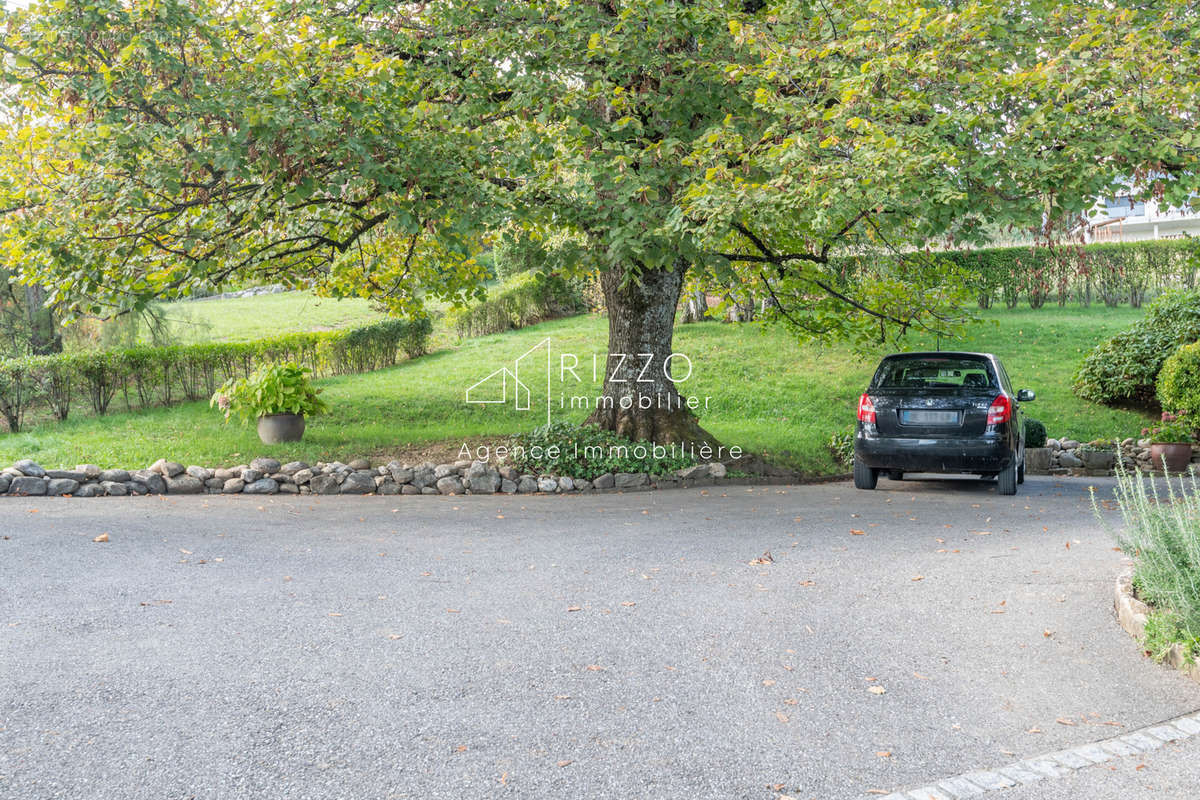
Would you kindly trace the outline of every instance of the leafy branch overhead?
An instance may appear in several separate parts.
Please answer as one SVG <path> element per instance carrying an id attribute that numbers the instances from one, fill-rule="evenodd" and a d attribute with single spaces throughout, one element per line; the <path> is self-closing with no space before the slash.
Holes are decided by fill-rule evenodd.
<path id="1" fill-rule="evenodd" d="M 279 280 L 331 294 L 376 297 L 398 312 L 419 314 L 424 296 L 465 302 L 487 276 L 474 257 L 496 230 L 515 229 L 567 237 L 559 253 L 568 268 L 618 271 L 627 280 L 684 261 L 694 272 L 753 287 L 769 299 L 768 314 L 804 335 L 863 339 L 910 328 L 952 329 L 960 319 L 956 276 L 925 248 L 931 243 L 978 244 L 988 226 L 1061 227 L 1099 196 L 1126 184 L 1181 205 L 1197 187 L 1196 74 L 1200 72 L 1200 28 L 1194 3 L 1168 0 L 1129 9 L 1087 0 L 941 3 L 895 0 L 807 2 L 491 0 L 437 3 L 193 0 L 152 3 L 56 1 L 5 14 L 2 43 L 4 139 L 0 164 L 0 257 L 79 311 L 106 311 L 233 278 Z"/>

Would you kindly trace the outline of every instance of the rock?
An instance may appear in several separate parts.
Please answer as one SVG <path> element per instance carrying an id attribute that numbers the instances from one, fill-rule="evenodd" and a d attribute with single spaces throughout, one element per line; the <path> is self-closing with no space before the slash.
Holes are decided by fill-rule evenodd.
<path id="1" fill-rule="evenodd" d="M 473 462 L 469 460 L 455 460 L 454 465 L 455 469 L 460 471 L 467 468 L 471 466 Z"/>
<path id="2" fill-rule="evenodd" d="M 214 470 L 213 477 L 222 481 L 223 482 L 227 481 L 239 476 L 240 472 L 236 475 L 233 470 L 226 468 L 219 468 Z"/>
<path id="3" fill-rule="evenodd" d="M 673 488 L 678 487 L 682 479 L 677 474 L 669 473 L 669 474 L 653 476 L 650 480 L 652 485 L 656 488 Z"/>
<path id="4" fill-rule="evenodd" d="M 70 479 L 82 483 L 86 481 L 87 477 L 83 472 L 76 470 L 47 470 L 45 477 L 53 479 Z"/>
<path id="5" fill-rule="evenodd" d="M 42 477 L 23 476 L 12 478 L 8 488 L 9 495 L 35 496 L 45 496 L 47 489 L 46 482 Z"/>
<path id="6" fill-rule="evenodd" d="M 353 470 L 368 470 L 372 468 L 369 460 L 365 458 L 355 458 L 349 462 L 348 466 Z"/>
<path id="7" fill-rule="evenodd" d="M 338 494 L 339 486 L 337 477 L 333 475 L 321 474 L 313 477 L 308 483 L 314 494 L 323 495 L 329 495 Z"/>
<path id="8" fill-rule="evenodd" d="M 616 489 L 629 489 L 642 487 L 648 485 L 649 481 L 649 476 L 645 473 L 617 473 L 614 478 L 614 484 Z"/>
<path id="9" fill-rule="evenodd" d="M 248 484 L 258 480 L 265 476 L 265 473 L 258 469 L 252 467 L 242 470 L 240 477 Z"/>
<path id="10" fill-rule="evenodd" d="M 575 479 L 575 489 L 580 492 L 586 492 L 592 490 L 592 485 L 590 481 L 585 479 Z"/>
<path id="11" fill-rule="evenodd" d="M 161 473 L 145 469 L 130 473 L 131 480 L 146 486 L 148 492 L 154 494 L 165 494 L 167 489 L 166 481 Z"/>
<path id="12" fill-rule="evenodd" d="M 412 482 L 414 475 L 413 469 L 397 464 L 395 466 L 389 465 L 387 468 L 392 479 L 396 483 L 402 485 Z"/>
<path id="13" fill-rule="evenodd" d="M 1129 437 L 1122 440 L 1121 445 L 1124 447 L 1131 447 L 1135 444 L 1135 440 L 1131 437 Z"/>
<path id="14" fill-rule="evenodd" d="M 132 481 L 125 481 L 124 485 L 130 495 L 140 496 L 144 496 L 149 493 L 147 488 L 143 484 Z"/>
<path id="15" fill-rule="evenodd" d="M 1078 448 L 1081 444 L 1076 440 L 1069 439 L 1065 439 L 1060 441 L 1061 449 L 1066 450 L 1072 450 Z"/>
<path id="16" fill-rule="evenodd" d="M 301 488 L 292 483 L 281 483 L 277 485 L 279 493 L 294 494 L 298 494 Z"/>
<path id="17" fill-rule="evenodd" d="M 99 479 L 102 482 L 126 482 L 131 480 L 131 474 L 127 470 L 121 469 L 107 469 L 100 472 Z"/>
<path id="18" fill-rule="evenodd" d="M 374 479 L 374 475 L 367 471 L 355 471 L 346 476 L 345 480 L 340 486 L 340 494 L 367 494 L 375 491 L 376 487 Z"/>
<path id="19" fill-rule="evenodd" d="M 518 493 L 518 484 L 514 481 L 510 479 L 502 479 L 499 489 L 501 493 L 509 494 Z"/>
<path id="20" fill-rule="evenodd" d="M 434 468 L 428 464 L 414 470 L 411 484 L 419 489 L 423 489 L 434 485 L 437 479 Z"/>
<path id="21" fill-rule="evenodd" d="M 437 492 L 441 494 L 462 494 L 464 490 L 463 484 L 460 478 L 456 475 L 447 475 L 437 480 L 436 484 Z"/>
<path id="22" fill-rule="evenodd" d="M 290 475 L 281 471 L 276 473 L 266 476 L 276 481 L 277 484 L 293 483 L 293 477 Z"/>
<path id="23" fill-rule="evenodd" d="M 51 478 L 46 485 L 46 493 L 49 495 L 58 496 L 71 494 L 72 495 L 80 488 L 80 482 L 71 478 Z"/>
<path id="24" fill-rule="evenodd" d="M 399 488 L 401 488 L 401 495 L 417 495 L 422 494 L 422 489 L 419 488 L 411 484 L 405 484 Z"/>
<path id="25" fill-rule="evenodd" d="M 1082 467 L 1083 461 L 1073 453 L 1067 450 L 1063 450 L 1058 453 L 1057 460 L 1059 466 L 1071 468 L 1076 467 Z"/>
<path id="26" fill-rule="evenodd" d="M 709 476 L 709 464 L 697 464 L 677 471 L 678 476 L 684 480 L 695 480 L 705 478 Z"/>
<path id="27" fill-rule="evenodd" d="M 245 487 L 245 481 L 240 478 L 232 478 L 226 481 L 225 481 L 222 487 L 222 493 L 231 494 L 241 493 Z"/>
<path id="28" fill-rule="evenodd" d="M 193 476 L 177 473 L 175 477 L 170 477 L 166 479 L 166 488 L 168 494 L 197 494 L 202 492 L 203 486 L 202 482 Z"/>
<path id="29" fill-rule="evenodd" d="M 46 470 L 32 460 L 27 459 L 23 459 L 14 463 L 13 467 L 27 477 L 41 478 L 46 476 Z"/>
<path id="30" fill-rule="evenodd" d="M 76 471 L 84 474 L 86 480 L 92 481 L 98 479 L 101 471 L 98 466 L 90 464 L 76 466 Z"/>
<path id="31" fill-rule="evenodd" d="M 443 478 L 448 476 L 457 474 L 459 468 L 453 464 L 439 464 L 434 469 L 434 476 L 435 480 Z"/>
<path id="32" fill-rule="evenodd" d="M 253 458 L 250 464 L 251 468 L 258 471 L 263 474 L 268 474 L 280 471 L 281 464 L 277 459 L 266 457 Z"/>
<path id="33" fill-rule="evenodd" d="M 312 469 L 306 468 L 295 472 L 292 476 L 292 481 L 298 485 L 303 485 L 308 483 L 314 476 Z"/>
<path id="34" fill-rule="evenodd" d="M 575 488 L 575 484 L 572 478 L 564 476 L 558 479 L 558 489 L 562 492 L 572 492 Z"/>
<path id="35" fill-rule="evenodd" d="M 503 480 L 507 480 L 515 482 L 519 479 L 519 474 L 517 470 L 510 466 L 507 465 L 499 467 L 498 472 Z"/>
<path id="36" fill-rule="evenodd" d="M 273 494 L 278 492 L 279 485 L 274 479 L 268 478 L 262 478 L 253 482 L 245 484 L 243 489 L 243 493 L 250 494 Z"/>
<path id="37" fill-rule="evenodd" d="M 1052 450 L 1057 450 L 1061 449 L 1060 442 L 1056 439 L 1052 438 L 1048 438 L 1045 443 L 1045 447 Z"/>
<path id="38" fill-rule="evenodd" d="M 98 483 L 88 483 L 81 486 L 74 494 L 75 497 L 84 498 L 91 498 L 101 496 L 105 493 L 103 489 Z"/>
<path id="39" fill-rule="evenodd" d="M 387 496 L 392 496 L 400 494 L 401 489 L 400 485 L 388 478 L 381 483 L 377 485 L 377 490 L 380 495 Z"/>
<path id="40" fill-rule="evenodd" d="M 483 462 L 475 461 L 467 469 L 464 484 L 474 494 L 493 494 L 499 487 L 502 480 L 498 472 Z"/>
<path id="41" fill-rule="evenodd" d="M 178 462 L 168 461 L 164 461 L 160 471 L 165 477 L 172 478 L 181 475 L 185 470 L 184 466 Z"/>
<path id="42" fill-rule="evenodd" d="M 124 483 L 112 481 L 101 481 L 99 485 L 108 496 L 126 496 L 128 493 L 128 488 Z"/>
<path id="43" fill-rule="evenodd" d="M 1042 447 L 1044 448 L 1026 448 L 1025 453 L 1025 457 L 1026 471 L 1031 474 L 1047 474 L 1050 470 L 1052 458 L 1052 452 L 1050 448 Z"/>
<path id="44" fill-rule="evenodd" d="M 520 477 L 517 483 L 517 491 L 521 493 L 534 493 L 538 491 L 538 481 L 531 476 L 525 475 Z"/>
<path id="45" fill-rule="evenodd" d="M 1115 463 L 1116 458 L 1114 452 L 1105 450 L 1084 450 L 1078 454 L 1085 468 L 1094 471 L 1107 471 L 1112 469 Z"/>
<path id="46" fill-rule="evenodd" d="M 555 493 L 558 488 L 558 482 L 554 477 L 548 476 L 542 476 L 537 479 L 537 485 L 538 491 L 545 493 Z"/>
<path id="47" fill-rule="evenodd" d="M 594 479 L 593 483 L 593 487 L 598 490 L 605 490 L 614 488 L 615 484 L 615 476 L 611 473 L 606 473 Z"/>
<path id="48" fill-rule="evenodd" d="M 421 495 L 435 495 L 439 494 L 438 488 L 433 487 L 426 487 L 421 490 Z"/>
<path id="49" fill-rule="evenodd" d="M 193 465 L 187 467 L 185 471 L 189 475 L 196 478 L 202 482 L 206 481 L 214 476 L 213 470 L 200 466 Z"/>
<path id="50" fill-rule="evenodd" d="M 718 479 L 726 477 L 727 473 L 727 468 L 725 464 L 720 462 L 714 462 L 709 465 L 709 475 L 713 478 Z"/>
<path id="51" fill-rule="evenodd" d="M 6 493 L 11 485 L 12 476 L 6 473 L 0 473 L 0 493 Z"/>
<path id="52" fill-rule="evenodd" d="M 216 477 L 212 477 L 204 480 L 205 488 L 208 489 L 213 489 L 220 490 L 224 488 L 225 481 Z"/>
<path id="53" fill-rule="evenodd" d="M 301 461 L 292 461 L 281 466 L 278 471 L 288 475 L 294 475 L 303 470 L 308 470 L 310 466 L 306 463 Z"/>

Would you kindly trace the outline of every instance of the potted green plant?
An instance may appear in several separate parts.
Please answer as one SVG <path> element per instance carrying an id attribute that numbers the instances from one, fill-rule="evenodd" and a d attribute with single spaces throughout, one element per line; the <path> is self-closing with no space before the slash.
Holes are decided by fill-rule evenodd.
<path id="1" fill-rule="evenodd" d="M 260 367 L 247 377 L 228 381 L 213 395 L 209 406 L 217 405 L 224 413 L 227 421 L 235 413 L 245 422 L 252 418 L 257 418 L 257 428 L 260 438 L 265 444 L 298 441 L 302 438 L 305 428 L 305 417 L 327 412 L 329 407 L 319 396 L 321 390 L 313 387 L 309 378 L 310 369 L 294 363 L 270 363 Z"/>
<path id="2" fill-rule="evenodd" d="M 1164 463 L 1168 472 L 1185 472 L 1191 460 L 1192 445 L 1196 440 L 1196 427 L 1187 417 L 1186 412 L 1173 413 L 1163 411 L 1159 425 L 1143 429 L 1142 434 L 1151 440 L 1151 459 L 1156 468 Z"/>

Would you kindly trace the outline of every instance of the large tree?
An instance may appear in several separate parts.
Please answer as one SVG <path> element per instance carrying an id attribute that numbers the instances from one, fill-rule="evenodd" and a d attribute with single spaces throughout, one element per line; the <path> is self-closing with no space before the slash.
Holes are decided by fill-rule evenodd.
<path id="1" fill-rule="evenodd" d="M 807 336 L 865 339 L 920 329 L 949 330 L 961 319 L 955 282 L 926 247 L 932 242 L 978 242 L 984 225 L 1054 226 L 1125 182 L 1181 203 L 1196 186 L 1198 136 L 1194 131 L 1200 44 L 1198 13 L 1187 0 L 1132 4 L 1051 0 L 591 0 L 356 1 L 56 0 L 8 17 L 2 45 L 7 127 L 0 169 L 2 256 L 53 292 L 50 300 L 90 312 L 125 307 L 221 280 L 269 277 L 330 293 L 372 296 L 401 313 L 419 313 L 423 296 L 465 301 L 486 276 L 472 257 L 489 231 L 515 227 L 550 241 L 561 269 L 598 269 L 609 316 L 609 353 L 646 354 L 608 372 L 603 390 L 614 406 L 593 413 L 592 422 L 633 437 L 673 443 L 708 439 L 666 375 L 676 307 L 689 273 L 748 288 L 766 299 L 764 315 Z"/>

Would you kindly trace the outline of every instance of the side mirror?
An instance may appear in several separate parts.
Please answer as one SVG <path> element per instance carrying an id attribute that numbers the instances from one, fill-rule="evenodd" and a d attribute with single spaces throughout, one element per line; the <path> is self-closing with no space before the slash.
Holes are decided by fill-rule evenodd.
<path id="1" fill-rule="evenodd" d="M 1036 400 L 1036 395 L 1034 391 L 1026 389 L 1020 389 L 1016 394 L 1016 398 L 1018 402 L 1028 402 Z"/>

